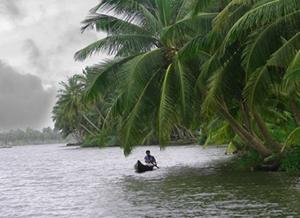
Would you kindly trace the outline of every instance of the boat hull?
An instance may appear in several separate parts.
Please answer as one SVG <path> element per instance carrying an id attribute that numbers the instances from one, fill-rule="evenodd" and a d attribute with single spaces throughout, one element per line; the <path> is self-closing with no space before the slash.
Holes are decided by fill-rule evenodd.
<path id="1" fill-rule="evenodd" d="M 138 160 L 134 167 L 136 172 L 138 173 L 142 173 L 147 171 L 151 171 L 153 170 L 153 166 L 148 166 L 143 164 Z"/>

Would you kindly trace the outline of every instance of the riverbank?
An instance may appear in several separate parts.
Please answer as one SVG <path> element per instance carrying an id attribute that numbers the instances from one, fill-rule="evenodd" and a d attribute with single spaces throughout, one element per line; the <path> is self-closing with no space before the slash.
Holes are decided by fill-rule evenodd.
<path id="1" fill-rule="evenodd" d="M 249 150 L 245 152 L 237 152 L 234 157 L 227 165 L 230 168 L 239 171 L 262 171 L 266 172 L 270 171 L 275 172 L 285 172 L 294 175 L 300 175 L 300 146 L 293 146 L 283 152 L 269 157 L 264 159 L 256 152 L 252 150 Z"/>
<path id="2" fill-rule="evenodd" d="M 73 146 L 90 147 L 121 147 L 121 145 L 115 144 L 108 144 L 104 146 L 100 145 L 97 143 L 91 143 L 91 142 L 89 139 L 88 141 L 79 143 L 68 143 L 67 146 Z M 177 146 L 190 145 L 194 145 L 196 144 L 196 140 L 194 139 L 192 140 L 183 140 L 171 141 L 165 146 Z M 158 144 L 154 143 L 150 145 L 156 146 L 160 146 Z M 148 145 L 138 145 L 141 146 L 150 146 Z"/>

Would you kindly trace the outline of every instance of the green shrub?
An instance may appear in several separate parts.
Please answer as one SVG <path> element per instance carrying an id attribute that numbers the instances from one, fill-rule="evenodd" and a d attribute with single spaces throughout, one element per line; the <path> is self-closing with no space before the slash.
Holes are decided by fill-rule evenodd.
<path id="1" fill-rule="evenodd" d="M 85 138 L 83 143 L 83 147 L 98 147 L 113 146 L 118 144 L 118 138 L 116 135 L 105 129 L 103 129 L 95 136 L 89 136 Z"/>
<path id="2" fill-rule="evenodd" d="M 237 170 L 247 171 L 248 170 L 252 170 L 257 166 L 262 163 L 263 159 L 261 157 L 256 151 L 251 149 L 252 150 L 245 151 L 245 153 L 244 153 L 233 160 L 232 164 L 232 168 L 233 168 Z"/>
<path id="3" fill-rule="evenodd" d="M 207 139 L 207 135 L 205 134 L 200 134 L 197 138 L 197 140 L 200 145 L 204 145 Z"/>
<path id="4" fill-rule="evenodd" d="M 97 136 L 87 136 L 84 140 L 82 144 L 82 147 L 100 147 L 101 143 L 101 142 Z"/>
<path id="5" fill-rule="evenodd" d="M 281 162 L 281 166 L 280 169 L 289 173 L 295 174 L 294 173 L 300 174 L 300 145 L 296 146 L 296 145 L 293 146 L 292 146 L 288 149 L 286 151 Z"/>

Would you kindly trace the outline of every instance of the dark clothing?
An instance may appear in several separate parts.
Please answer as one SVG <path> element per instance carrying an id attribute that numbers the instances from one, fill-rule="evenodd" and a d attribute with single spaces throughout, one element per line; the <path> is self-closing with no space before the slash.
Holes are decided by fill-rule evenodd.
<path id="1" fill-rule="evenodd" d="M 154 157 L 150 155 L 146 155 L 144 159 L 146 163 L 156 163 L 156 161 Z"/>

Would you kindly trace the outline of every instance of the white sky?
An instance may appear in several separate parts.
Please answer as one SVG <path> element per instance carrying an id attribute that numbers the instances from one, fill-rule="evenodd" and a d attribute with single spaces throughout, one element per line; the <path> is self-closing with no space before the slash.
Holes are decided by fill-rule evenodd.
<path id="1" fill-rule="evenodd" d="M 0 64 L 9 65 L 2 68 L 2 71 L 9 68 L 18 75 L 30 74 L 36 76 L 41 82 L 45 92 L 56 91 L 59 82 L 76 73 L 80 73 L 83 67 L 101 61 L 105 56 L 94 57 L 83 63 L 76 63 L 73 59 L 74 53 L 81 48 L 98 39 L 100 35 L 93 32 L 80 33 L 80 23 L 85 17 L 90 9 L 97 4 L 98 0 L 0 0 Z M 0 89 L 0 130 L 10 128 L 25 128 L 24 122 L 13 121 L 11 124 L 1 125 L 2 118 L 7 117 L 5 113 L 10 113 L 5 111 L 1 111 L 1 107 L 5 102 L 8 109 L 10 106 L 3 99 L 10 94 Z M 30 122 L 29 127 L 38 128 L 50 125 L 52 126 L 51 117 L 51 111 L 55 98 L 51 97 L 44 111 L 43 118 L 35 124 Z M 5 75 L 3 71 L 2 80 L 5 80 Z M 10 107 L 16 106 L 13 103 Z M 21 107 L 19 113 L 22 114 Z M 36 104 L 41 103 L 37 101 Z"/>

